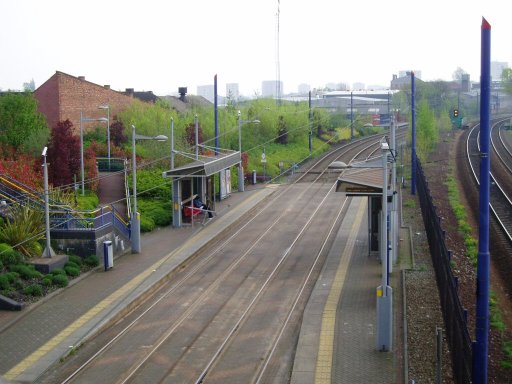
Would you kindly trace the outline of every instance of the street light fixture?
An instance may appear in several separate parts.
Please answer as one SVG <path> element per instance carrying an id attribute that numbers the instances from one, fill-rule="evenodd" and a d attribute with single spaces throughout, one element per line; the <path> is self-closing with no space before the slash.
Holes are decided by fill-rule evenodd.
<path id="1" fill-rule="evenodd" d="M 107 110 L 107 146 L 108 152 L 107 150 L 108 164 L 108 169 L 110 172 L 110 160 L 111 156 L 110 137 L 110 106 L 107 104 L 103 105 L 99 105 L 98 109 Z"/>
<path id="2" fill-rule="evenodd" d="M 132 249 L 132 253 L 140 253 L 141 249 L 140 238 L 140 215 L 137 211 L 137 189 L 136 168 L 137 170 L 136 161 L 136 140 L 147 140 L 164 141 L 168 140 L 168 137 L 164 135 L 160 135 L 153 137 L 144 136 L 136 134 L 136 129 L 135 125 L 132 125 L 132 150 L 133 182 L 133 211 L 131 221 L 131 229 Z"/>
<path id="3" fill-rule="evenodd" d="M 81 167 L 81 183 L 82 195 L 86 194 L 85 193 L 84 176 L 84 153 L 83 132 L 83 122 L 108 122 L 108 119 L 103 117 L 104 118 L 89 118 L 83 117 L 83 113 L 81 110 L 80 115 L 80 145 Z"/>
<path id="4" fill-rule="evenodd" d="M 48 165 L 46 161 L 47 153 L 47 147 L 44 147 L 42 152 L 44 173 L 44 192 L 45 214 L 45 228 L 46 242 L 46 246 L 43 252 L 43 258 L 50 258 L 56 255 L 51 246 L 50 237 L 49 211 L 49 199 L 48 176 L 48 172 L 47 167 Z"/>
<path id="5" fill-rule="evenodd" d="M 261 124 L 260 120 L 254 119 L 256 120 L 245 120 L 245 121 L 241 119 L 241 112 L 239 109 L 238 114 L 238 129 L 239 143 L 239 147 L 240 157 L 242 153 L 241 136 L 241 128 L 243 124 L 253 123 L 254 124 Z M 244 185 L 243 168 L 241 162 L 238 168 L 238 188 L 239 192 L 243 192 L 244 190 Z"/>

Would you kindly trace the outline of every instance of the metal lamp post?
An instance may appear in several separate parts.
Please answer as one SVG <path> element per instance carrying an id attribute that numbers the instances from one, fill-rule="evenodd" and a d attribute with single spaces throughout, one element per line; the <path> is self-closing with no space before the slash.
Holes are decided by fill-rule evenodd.
<path id="1" fill-rule="evenodd" d="M 380 351 L 392 351 L 393 312 L 392 308 L 393 292 L 389 282 L 389 266 L 390 262 L 389 257 L 388 220 L 388 177 L 389 177 L 387 165 L 388 160 L 389 146 L 386 142 L 381 142 L 382 156 L 383 179 L 382 198 L 382 221 L 381 225 L 382 231 L 381 253 L 382 275 L 382 281 L 381 286 L 377 287 L 377 349 Z"/>
<path id="2" fill-rule="evenodd" d="M 256 124 L 260 124 L 260 120 L 254 119 L 256 120 L 251 120 L 243 121 L 241 118 L 241 112 L 239 109 L 238 114 L 238 131 L 239 147 L 240 157 L 242 153 L 241 134 L 241 128 L 243 124 L 252 123 Z M 241 162 L 238 168 L 238 191 L 243 193 L 244 189 L 244 185 L 243 168 Z"/>
<path id="3" fill-rule="evenodd" d="M 44 192 L 45 214 L 45 227 L 46 243 L 46 247 L 43 252 L 43 258 L 50 258 L 56 255 L 51 246 L 50 237 L 50 233 L 49 210 L 49 199 L 48 176 L 48 172 L 47 167 L 48 165 L 46 161 L 47 151 L 47 147 L 44 147 L 42 154 L 43 160 L 44 182 Z"/>
<path id="4" fill-rule="evenodd" d="M 131 221 L 131 233 L 132 253 L 140 253 L 141 249 L 140 238 L 140 215 L 137 211 L 137 189 L 136 168 L 137 170 L 136 161 L 136 140 L 148 140 L 165 141 L 169 138 L 164 135 L 160 135 L 153 137 L 149 137 L 140 135 L 136 135 L 136 129 L 135 125 L 132 125 L 132 149 L 133 181 L 133 211 Z"/>
<path id="5" fill-rule="evenodd" d="M 80 148 L 81 170 L 81 183 L 82 195 L 86 194 L 85 193 L 84 174 L 84 153 L 83 132 L 83 122 L 108 122 L 108 119 L 103 117 L 104 118 L 89 118 L 83 117 L 83 113 L 81 110 L 80 115 Z"/>
<path id="6" fill-rule="evenodd" d="M 111 148 L 110 143 L 110 106 L 107 104 L 98 107 L 98 109 L 108 110 L 107 111 L 107 148 L 108 166 L 108 170 L 110 171 Z"/>

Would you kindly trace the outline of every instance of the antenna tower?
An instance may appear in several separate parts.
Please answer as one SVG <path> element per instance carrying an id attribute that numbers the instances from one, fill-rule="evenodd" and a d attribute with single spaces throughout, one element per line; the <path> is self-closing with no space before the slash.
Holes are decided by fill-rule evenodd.
<path id="1" fill-rule="evenodd" d="M 280 105 L 281 96 L 281 92 L 280 69 L 280 0 L 278 0 L 277 3 L 276 26 L 276 97 L 278 105 Z"/>

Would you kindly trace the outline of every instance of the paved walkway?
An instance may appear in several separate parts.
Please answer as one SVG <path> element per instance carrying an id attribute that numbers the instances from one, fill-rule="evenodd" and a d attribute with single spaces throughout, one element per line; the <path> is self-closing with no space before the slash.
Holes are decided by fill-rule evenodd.
<path id="1" fill-rule="evenodd" d="M 100 205 L 103 206 L 108 205 L 112 203 L 116 209 L 123 217 L 127 218 L 126 198 L 126 194 L 124 186 L 124 172 L 101 172 L 99 175 L 99 185 L 98 196 Z"/>
<path id="2" fill-rule="evenodd" d="M 33 382 L 47 369 L 62 357 L 113 321 L 122 316 L 131 308 L 157 289 L 159 285 L 176 267 L 210 241 L 274 191 L 276 187 L 269 186 L 240 193 L 234 193 L 228 198 L 217 204 L 217 216 L 206 226 L 197 225 L 176 229 L 170 227 L 156 230 L 142 237 L 142 252 L 138 254 L 126 254 L 114 260 L 114 268 L 106 272 L 99 268 L 76 281 L 70 286 L 20 312 L 12 312 L 0 311 L 0 374 L 4 379 L 17 382 Z"/>

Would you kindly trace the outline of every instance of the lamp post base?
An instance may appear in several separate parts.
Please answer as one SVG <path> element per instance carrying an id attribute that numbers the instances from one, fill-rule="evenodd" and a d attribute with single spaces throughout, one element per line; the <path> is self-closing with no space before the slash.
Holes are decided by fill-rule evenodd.
<path id="1" fill-rule="evenodd" d="M 392 351 L 393 329 L 393 292 L 391 286 L 384 286 L 385 292 L 383 290 L 381 285 L 377 289 L 377 349 L 382 352 L 388 352 Z"/>
<path id="2" fill-rule="evenodd" d="M 140 234 L 140 214 L 139 212 L 135 212 L 131 220 L 131 241 L 132 253 L 140 253 L 141 251 Z"/>

